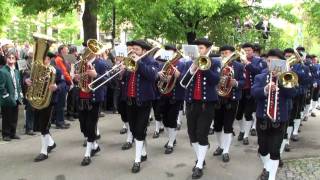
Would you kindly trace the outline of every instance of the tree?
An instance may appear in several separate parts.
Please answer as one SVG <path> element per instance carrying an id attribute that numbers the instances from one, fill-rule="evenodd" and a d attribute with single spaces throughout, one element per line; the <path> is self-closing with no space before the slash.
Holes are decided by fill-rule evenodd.
<path id="1" fill-rule="evenodd" d="M 7 23 L 10 16 L 11 11 L 10 10 L 11 5 L 9 0 L 1 0 L 0 3 L 0 9 L 1 7 L 0 16 L 0 35 L 3 34 L 4 34 L 4 32 L 3 28 Z"/>

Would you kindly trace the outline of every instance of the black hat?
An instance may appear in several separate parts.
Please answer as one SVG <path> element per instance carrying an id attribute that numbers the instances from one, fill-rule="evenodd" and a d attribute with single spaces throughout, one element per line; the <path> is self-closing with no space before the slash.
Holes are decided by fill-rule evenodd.
<path id="1" fill-rule="evenodd" d="M 267 54 L 267 58 L 269 56 L 275 56 L 279 58 L 280 59 L 284 59 L 283 54 L 281 50 L 276 48 L 277 49 L 270 49 Z"/>
<path id="2" fill-rule="evenodd" d="M 305 48 L 301 46 L 300 46 L 295 49 L 298 51 L 303 51 L 304 53 L 305 49 Z"/>
<path id="3" fill-rule="evenodd" d="M 149 50 L 153 47 L 146 42 L 147 41 L 141 40 L 134 40 L 133 42 L 132 40 L 132 45 L 140 46 L 142 49 Z"/>
<path id="4" fill-rule="evenodd" d="M 55 57 L 57 56 L 53 53 L 49 51 L 47 54 L 47 55 L 50 59 Z"/>
<path id="5" fill-rule="evenodd" d="M 75 52 L 77 52 L 77 47 L 73 45 L 70 45 L 69 48 L 69 54 L 71 54 Z"/>
<path id="6" fill-rule="evenodd" d="M 82 46 L 87 47 L 87 43 L 85 41 L 84 43 L 83 41 Z"/>
<path id="7" fill-rule="evenodd" d="M 254 51 L 261 52 L 261 48 L 262 49 L 260 45 L 256 43 L 252 45 L 254 46 L 253 47 Z"/>
<path id="8" fill-rule="evenodd" d="M 288 53 L 292 53 L 292 54 L 296 53 L 293 51 L 295 50 L 291 48 L 287 48 L 284 50 L 284 54 Z"/>
<path id="9" fill-rule="evenodd" d="M 244 43 L 242 46 L 242 48 L 250 48 L 254 49 L 254 46 L 250 43 Z"/>
<path id="10" fill-rule="evenodd" d="M 219 52 L 220 52 L 224 51 L 229 50 L 233 52 L 235 51 L 235 48 L 233 46 L 227 45 L 225 45 L 219 48 Z"/>
<path id="11" fill-rule="evenodd" d="M 196 40 L 193 42 L 195 45 L 206 45 L 204 46 L 209 47 L 213 45 L 213 43 L 206 38 L 200 38 Z"/>
<path id="12" fill-rule="evenodd" d="M 132 46 L 133 44 L 133 42 L 131 41 L 127 41 L 126 44 L 126 46 Z"/>
<path id="13" fill-rule="evenodd" d="M 170 50 L 177 51 L 177 49 L 175 45 L 168 44 L 164 46 L 165 50 Z"/>

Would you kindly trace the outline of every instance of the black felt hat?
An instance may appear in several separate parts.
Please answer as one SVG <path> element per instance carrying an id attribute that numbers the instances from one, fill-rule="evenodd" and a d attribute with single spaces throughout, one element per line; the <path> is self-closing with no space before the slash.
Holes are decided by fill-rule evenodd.
<path id="1" fill-rule="evenodd" d="M 193 42 L 195 45 L 206 45 L 204 46 L 209 47 L 213 45 L 213 43 L 206 38 L 200 38 L 196 40 Z"/>
<path id="2" fill-rule="evenodd" d="M 142 49 L 149 50 L 153 47 L 145 41 L 143 40 L 134 40 L 133 42 L 132 40 L 132 45 L 140 46 Z"/>

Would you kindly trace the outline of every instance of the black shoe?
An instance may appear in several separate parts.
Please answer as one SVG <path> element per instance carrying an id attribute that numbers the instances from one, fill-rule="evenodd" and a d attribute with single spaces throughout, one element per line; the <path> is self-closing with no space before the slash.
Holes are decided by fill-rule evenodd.
<path id="1" fill-rule="evenodd" d="M 131 170 L 132 173 L 138 173 L 140 170 L 140 163 L 136 163 L 136 161 L 133 165 L 132 169 Z"/>
<path id="2" fill-rule="evenodd" d="M 89 157 L 84 157 L 84 158 L 81 163 L 82 166 L 86 166 L 90 164 L 91 162 L 91 158 Z"/>
<path id="3" fill-rule="evenodd" d="M 217 156 L 222 155 L 223 151 L 223 149 L 219 147 L 214 151 L 213 156 Z"/>
<path id="4" fill-rule="evenodd" d="M 49 153 L 54 149 L 56 148 L 56 144 L 55 142 L 52 146 L 48 146 L 47 149 L 48 154 Z"/>
<path id="5" fill-rule="evenodd" d="M 4 138 L 3 136 L 3 141 L 11 141 L 11 138 L 7 136 L 5 136 Z"/>
<path id="6" fill-rule="evenodd" d="M 123 150 L 127 150 L 132 148 L 132 143 L 131 142 L 127 142 L 123 144 L 121 148 Z"/>
<path id="7" fill-rule="evenodd" d="M 178 141 L 174 140 L 173 146 L 176 146 L 177 142 Z M 167 148 L 168 146 L 168 141 L 164 146 L 164 148 Z"/>
<path id="8" fill-rule="evenodd" d="M 292 135 L 291 138 L 291 140 L 297 142 L 295 141 L 299 141 L 299 139 L 298 135 Z"/>
<path id="9" fill-rule="evenodd" d="M 91 152 L 91 158 L 93 155 L 94 157 L 96 153 L 100 152 L 100 150 L 101 150 L 99 146 L 95 149 L 92 149 Z"/>
<path id="10" fill-rule="evenodd" d="M 222 154 L 222 158 L 223 162 L 229 162 L 230 161 L 230 157 L 228 153 L 224 153 L 226 154 Z"/>
<path id="11" fill-rule="evenodd" d="M 173 147 L 169 146 L 168 145 L 165 151 L 165 154 L 170 154 L 174 151 Z"/>
<path id="12" fill-rule="evenodd" d="M 33 136 L 37 134 L 35 133 L 34 133 L 31 129 L 30 131 L 26 131 L 26 135 Z"/>
<path id="13" fill-rule="evenodd" d="M 316 115 L 313 111 L 311 114 L 311 117 L 316 117 Z"/>
<path id="14" fill-rule="evenodd" d="M 308 117 L 306 115 L 303 119 L 303 121 L 307 121 L 308 119 Z"/>
<path id="15" fill-rule="evenodd" d="M 79 119 L 79 115 L 78 114 L 74 114 L 73 117 L 73 119 Z"/>
<path id="16" fill-rule="evenodd" d="M 86 147 L 87 145 L 87 140 L 84 140 L 83 145 L 83 147 Z"/>
<path id="17" fill-rule="evenodd" d="M 244 137 L 244 132 L 240 132 L 238 137 L 238 141 L 242 141 Z"/>
<path id="18" fill-rule="evenodd" d="M 280 158 L 279 163 L 279 167 L 282 168 L 284 164 L 282 160 Z"/>
<path id="19" fill-rule="evenodd" d="M 126 134 L 128 130 L 126 129 L 128 128 L 123 128 L 120 130 L 120 134 Z"/>
<path id="20" fill-rule="evenodd" d="M 69 123 L 63 123 L 64 126 L 69 127 L 72 125 Z"/>
<path id="21" fill-rule="evenodd" d="M 141 158 L 141 162 L 147 161 L 147 155 L 143 156 L 142 154 Z"/>
<path id="22" fill-rule="evenodd" d="M 159 138 L 160 134 L 159 132 L 155 131 L 153 135 L 153 137 L 154 139 Z"/>
<path id="23" fill-rule="evenodd" d="M 104 113 L 100 113 L 99 115 L 100 119 L 101 117 L 105 117 L 105 114 Z"/>
<path id="24" fill-rule="evenodd" d="M 252 136 L 256 136 L 257 132 L 256 133 L 256 129 L 251 129 L 250 132 L 251 137 Z"/>
<path id="25" fill-rule="evenodd" d="M 214 134 L 214 130 L 215 129 L 211 128 L 209 130 L 209 135 L 213 135 Z"/>
<path id="26" fill-rule="evenodd" d="M 290 152 L 290 148 L 289 144 L 286 144 L 284 149 L 286 153 L 287 152 Z"/>
<path id="27" fill-rule="evenodd" d="M 9 138 L 14 139 L 18 139 L 16 140 L 21 139 L 18 135 L 14 135 Z"/>
<path id="28" fill-rule="evenodd" d="M 192 170 L 193 172 L 195 170 L 196 166 L 196 165 L 198 161 L 195 161 L 195 164 Z M 206 165 L 206 162 L 204 160 L 203 165 L 203 169 Z"/>
<path id="29" fill-rule="evenodd" d="M 69 129 L 71 127 L 64 124 L 61 125 L 56 125 L 56 129 Z"/>
<path id="30" fill-rule="evenodd" d="M 243 139 L 243 145 L 249 145 L 249 141 L 247 136 L 246 138 Z"/>
<path id="31" fill-rule="evenodd" d="M 267 169 L 264 168 L 259 178 L 259 180 L 268 180 L 269 178 L 269 172 L 265 170 Z"/>
<path id="32" fill-rule="evenodd" d="M 164 128 L 160 128 L 159 131 L 159 133 L 163 133 L 164 132 Z"/>
<path id="33" fill-rule="evenodd" d="M 176 130 L 178 130 L 178 132 L 181 128 L 181 124 L 177 124 Z"/>
<path id="34" fill-rule="evenodd" d="M 66 117 L 66 121 L 67 120 L 71 122 L 76 120 L 71 116 L 67 116 L 69 117 Z"/>
<path id="35" fill-rule="evenodd" d="M 40 153 L 34 160 L 34 162 L 38 162 L 43 161 L 43 160 L 48 159 L 48 155 L 47 155 Z"/>
<path id="36" fill-rule="evenodd" d="M 101 135 L 100 134 L 96 136 L 96 140 L 97 140 L 101 139 Z"/>
<path id="37" fill-rule="evenodd" d="M 151 116 L 149 119 L 149 122 L 153 121 L 153 118 Z"/>
<path id="38" fill-rule="evenodd" d="M 193 172 L 192 175 L 192 179 L 199 179 L 203 176 L 203 172 L 202 169 L 201 169 L 197 167 L 196 167 Z"/>

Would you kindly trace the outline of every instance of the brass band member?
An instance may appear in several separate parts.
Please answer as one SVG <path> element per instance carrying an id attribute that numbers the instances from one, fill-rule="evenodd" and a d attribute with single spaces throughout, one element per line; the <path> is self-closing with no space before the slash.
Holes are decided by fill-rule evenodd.
<path id="1" fill-rule="evenodd" d="M 177 130 L 176 132 L 177 125 L 177 121 L 180 109 L 183 103 L 184 97 L 184 93 L 185 89 L 181 87 L 180 82 L 185 65 L 182 59 L 182 55 L 175 55 L 175 57 L 171 57 L 174 59 L 167 60 L 170 61 L 170 68 L 169 66 L 166 71 L 163 69 L 157 73 L 160 79 L 161 80 L 157 83 L 160 90 L 161 95 L 159 103 L 159 108 L 164 126 L 168 134 L 169 139 L 165 146 L 165 154 L 171 154 L 176 143 L 176 138 Z M 174 52 L 173 54 L 178 51 L 174 45 L 166 45 L 165 50 Z M 164 88 L 165 87 L 160 87 L 161 85 L 170 88 L 170 87 L 174 86 L 172 90 L 170 91 Z M 162 84 L 161 82 L 166 82 L 166 84 Z M 165 65 L 169 64 L 167 61 Z M 176 82 L 172 79 L 176 79 Z M 176 83 L 171 85 L 170 83 L 172 83 Z"/>
<path id="2" fill-rule="evenodd" d="M 218 107 L 215 111 L 214 124 L 214 130 L 217 137 L 218 147 L 213 154 L 215 156 L 222 155 L 223 162 L 228 162 L 230 158 L 229 155 L 229 150 L 231 143 L 233 134 L 233 124 L 237 111 L 239 101 L 241 98 L 241 93 L 245 82 L 244 75 L 244 66 L 240 62 L 236 61 L 238 59 L 235 53 L 235 48 L 227 45 L 220 48 L 221 56 L 223 59 L 228 58 L 230 62 L 224 62 L 221 72 L 221 79 L 218 88 L 217 88 L 219 96 L 219 103 Z"/>
<path id="3" fill-rule="evenodd" d="M 286 87 L 281 84 L 279 80 L 280 78 L 278 73 L 270 72 L 268 68 L 265 68 L 259 76 L 258 74 L 255 78 L 254 84 L 251 90 L 252 96 L 256 99 L 257 103 L 257 108 L 256 112 L 257 118 L 257 127 L 258 143 L 259 147 L 258 151 L 264 166 L 264 168 L 261 174 L 260 179 L 266 180 L 264 179 L 274 180 L 276 175 L 280 157 L 280 148 L 285 130 L 286 124 L 289 118 L 289 110 L 288 101 L 296 94 L 296 89 L 291 87 Z M 271 49 L 268 53 L 267 57 L 268 65 L 270 66 L 271 61 L 281 61 L 282 57 L 282 52 L 277 49 Z M 271 113 L 275 116 L 270 117 L 268 113 L 268 109 L 272 109 L 273 112 L 276 111 L 276 113 Z M 269 103 L 269 96 L 278 97 L 273 99 L 273 101 Z"/>
<path id="4" fill-rule="evenodd" d="M 132 173 L 138 173 L 140 170 L 140 163 L 147 160 L 146 145 L 145 141 L 147 128 L 152 100 L 155 98 L 154 87 L 158 70 L 157 63 L 152 57 L 148 55 L 147 51 L 151 49 L 151 46 L 142 40 L 136 40 L 132 42 L 133 44 L 133 49 L 134 55 L 141 58 L 135 58 L 136 64 L 135 62 L 136 67 L 135 71 L 129 71 L 128 67 L 122 76 L 123 76 L 125 84 L 124 86 L 125 92 L 123 95 L 127 101 L 127 108 L 126 106 L 127 116 L 131 131 L 135 140 L 135 160 L 132 169 Z M 124 69 L 125 65 L 120 68 Z"/>
<path id="5" fill-rule="evenodd" d="M 198 60 L 199 63 L 191 61 L 186 62 L 186 70 L 189 69 L 185 74 L 186 78 L 183 78 L 182 83 L 184 81 L 188 81 L 193 77 L 190 84 L 187 88 L 186 95 L 186 113 L 188 132 L 189 138 L 195 152 L 197 159 L 196 164 L 193 170 L 192 178 L 197 179 L 201 178 L 203 174 L 203 167 L 205 160 L 206 153 L 208 149 L 208 134 L 211 122 L 214 117 L 214 110 L 216 103 L 217 105 L 218 97 L 216 90 L 216 85 L 218 84 L 220 77 L 220 61 L 215 59 L 207 58 L 206 63 L 201 60 Z M 194 44 L 198 45 L 199 51 L 200 56 L 207 56 L 209 50 L 213 43 L 207 39 L 203 38 L 195 41 Z M 204 66 L 209 66 L 202 70 L 197 68 L 204 65 L 199 62 L 207 64 Z"/>

